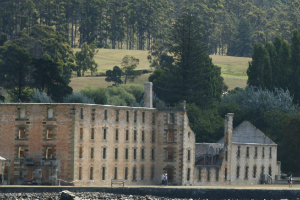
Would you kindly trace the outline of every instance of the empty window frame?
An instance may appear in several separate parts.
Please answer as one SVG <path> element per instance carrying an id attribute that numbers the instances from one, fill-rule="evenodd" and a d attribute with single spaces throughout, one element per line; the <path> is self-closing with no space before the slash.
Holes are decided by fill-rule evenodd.
<path id="1" fill-rule="evenodd" d="M 154 180 L 155 174 L 155 170 L 154 172 L 155 169 L 153 165 L 151 166 L 150 179 L 150 180 Z"/>
<path id="2" fill-rule="evenodd" d="M 187 158 L 188 161 L 190 161 L 190 154 L 191 150 L 188 150 L 187 153 L 188 153 Z"/>
<path id="3" fill-rule="evenodd" d="M 115 140 L 118 141 L 119 139 L 119 131 L 120 130 L 116 129 L 115 134 Z"/>
<path id="4" fill-rule="evenodd" d="M 175 113 L 169 113 L 168 117 L 169 115 L 168 120 L 169 125 L 170 124 L 174 124 L 175 122 Z"/>
<path id="5" fill-rule="evenodd" d="M 248 179 L 249 167 L 247 164 L 245 167 L 245 179 Z"/>
<path id="6" fill-rule="evenodd" d="M 263 164 L 261 167 L 261 173 L 263 176 L 265 172 L 265 168 Z"/>
<path id="7" fill-rule="evenodd" d="M 18 158 L 25 158 L 26 157 L 25 150 L 23 147 L 19 147 L 18 150 Z"/>
<path id="8" fill-rule="evenodd" d="M 225 150 L 225 161 L 228 161 L 228 152 L 229 151 Z"/>
<path id="9" fill-rule="evenodd" d="M 255 147 L 254 158 L 257 158 L 258 154 L 258 147 Z"/>
<path id="10" fill-rule="evenodd" d="M 118 179 L 118 168 L 116 167 L 114 167 L 114 179 Z"/>
<path id="11" fill-rule="evenodd" d="M 106 140 L 107 138 L 107 128 L 104 128 L 103 131 L 103 140 Z"/>
<path id="12" fill-rule="evenodd" d="M 153 147 L 151 150 L 151 160 L 154 161 L 155 159 L 155 149 Z"/>
<path id="13" fill-rule="evenodd" d="M 133 171 L 132 180 L 135 181 L 137 180 L 136 174 L 137 176 L 137 170 L 136 166 L 133 167 Z"/>
<path id="14" fill-rule="evenodd" d="M 47 118 L 49 119 L 53 119 L 53 108 L 49 108 L 48 110 L 47 108 Z"/>
<path id="15" fill-rule="evenodd" d="M 94 159 L 94 147 L 91 147 L 90 152 L 90 158 L 93 159 Z"/>
<path id="16" fill-rule="evenodd" d="M 116 122 L 120 121 L 119 120 L 119 110 L 116 110 Z"/>
<path id="17" fill-rule="evenodd" d="M 124 172 L 124 179 L 127 180 L 128 180 L 128 167 L 125 167 Z"/>
<path id="18" fill-rule="evenodd" d="M 125 135 L 125 139 L 127 143 L 129 140 L 129 130 L 127 128 Z"/>
<path id="19" fill-rule="evenodd" d="M 134 123 L 138 122 L 137 121 L 137 111 L 134 111 Z"/>
<path id="20" fill-rule="evenodd" d="M 83 147 L 79 147 L 79 158 L 82 159 L 83 157 Z"/>
<path id="21" fill-rule="evenodd" d="M 228 173 L 227 175 L 228 171 L 227 173 L 227 168 L 225 168 L 225 181 L 227 181 L 227 179 Z"/>
<path id="22" fill-rule="evenodd" d="M 265 147 L 263 147 L 262 150 L 262 158 L 266 157 L 265 156 Z"/>
<path id="23" fill-rule="evenodd" d="M 134 130 L 134 142 L 137 142 L 137 130 Z"/>
<path id="24" fill-rule="evenodd" d="M 272 158 L 272 147 L 269 147 L 269 158 Z"/>
<path id="25" fill-rule="evenodd" d="M 155 130 L 152 130 L 151 139 L 152 143 L 155 143 Z"/>
<path id="26" fill-rule="evenodd" d="M 91 120 L 94 121 L 95 121 L 95 109 L 92 109 L 91 114 Z"/>
<path id="27" fill-rule="evenodd" d="M 129 111 L 126 111 L 126 122 L 129 122 Z"/>
<path id="28" fill-rule="evenodd" d="M 102 152 L 102 159 L 106 159 L 106 147 L 103 147 Z"/>
<path id="29" fill-rule="evenodd" d="M 247 147 L 246 150 L 246 157 L 249 158 L 249 153 L 250 147 Z"/>
<path id="30" fill-rule="evenodd" d="M 257 170 L 257 166 L 255 164 L 253 167 L 253 178 L 256 178 Z"/>
<path id="31" fill-rule="evenodd" d="M 94 140 L 95 138 L 95 129 L 93 128 L 91 128 L 91 140 Z"/>
<path id="32" fill-rule="evenodd" d="M 80 140 L 83 140 L 83 128 L 80 128 L 80 132 L 79 136 Z"/>
<path id="33" fill-rule="evenodd" d="M 236 171 L 236 178 L 239 178 L 240 174 L 240 166 L 237 166 Z"/>
<path id="34" fill-rule="evenodd" d="M 53 129 L 54 128 L 48 127 L 47 126 L 46 138 L 49 139 L 53 139 L 54 138 Z"/>
<path id="35" fill-rule="evenodd" d="M 52 159 L 54 157 L 53 154 L 53 148 L 51 147 L 47 147 L 46 150 L 46 159 Z"/>
<path id="36" fill-rule="evenodd" d="M 170 161 L 174 159 L 174 150 L 172 149 L 168 149 L 167 152 L 167 160 Z"/>
<path id="37" fill-rule="evenodd" d="M 191 171 L 189 167 L 187 170 L 187 181 L 190 181 L 190 171 Z"/>
<path id="38" fill-rule="evenodd" d="M 108 110 L 104 110 L 104 120 L 107 120 L 108 114 Z"/>
<path id="39" fill-rule="evenodd" d="M 145 141 L 145 132 L 146 131 L 142 130 L 142 135 L 141 139 L 144 144 Z"/>
<path id="40" fill-rule="evenodd" d="M 25 139 L 26 138 L 25 135 L 26 130 L 25 127 L 19 127 L 19 131 L 18 138 L 21 139 Z"/>
<path id="41" fill-rule="evenodd" d="M 155 113 L 152 113 L 152 124 L 155 124 Z"/>
<path id="42" fill-rule="evenodd" d="M 106 175 L 106 167 L 104 166 L 102 166 L 102 180 L 105 180 L 106 178 L 105 173 Z"/>
<path id="43" fill-rule="evenodd" d="M 90 169 L 90 180 L 94 180 L 93 177 L 93 166 L 91 166 Z"/>
<path id="44" fill-rule="evenodd" d="M 270 164 L 269 169 L 269 173 L 268 173 L 271 177 L 272 175 L 272 168 Z"/>
<path id="45" fill-rule="evenodd" d="M 238 159 L 240 156 L 241 147 L 239 146 L 238 145 L 237 154 Z"/>
<path id="46" fill-rule="evenodd" d="M 118 158 L 118 148 L 115 148 L 115 160 L 119 159 Z"/>
<path id="47" fill-rule="evenodd" d="M 215 171 L 216 175 L 215 173 L 215 180 L 218 181 L 219 181 L 219 168 L 216 168 Z"/>
<path id="48" fill-rule="evenodd" d="M 82 120 L 84 117 L 83 108 L 81 108 L 80 111 L 80 119 Z"/>
<path id="49" fill-rule="evenodd" d="M 132 149 L 134 150 L 133 153 L 133 159 L 136 160 L 137 158 L 137 149 Z"/>
<path id="50" fill-rule="evenodd" d="M 125 160 L 128 160 L 129 153 L 129 149 L 127 147 L 125 150 Z"/>
<path id="51" fill-rule="evenodd" d="M 25 113 L 25 108 L 20 108 L 19 111 L 19 119 L 25 119 L 25 115 L 26 111 Z"/>
<path id="52" fill-rule="evenodd" d="M 145 123 L 145 112 L 142 112 L 142 123 Z"/>
<path id="53" fill-rule="evenodd" d="M 173 130 L 169 130 L 168 132 L 168 136 L 167 139 L 168 137 L 168 142 L 174 142 L 174 131 Z"/>
<path id="54" fill-rule="evenodd" d="M 82 167 L 80 166 L 78 170 L 78 180 L 82 180 Z"/>
<path id="55" fill-rule="evenodd" d="M 210 180 L 210 176 L 211 172 L 210 173 L 210 168 L 207 168 L 207 179 L 208 183 Z"/>
<path id="56" fill-rule="evenodd" d="M 141 167 L 141 180 L 144 180 L 144 175 L 145 171 L 144 166 L 143 164 Z"/>
<path id="57" fill-rule="evenodd" d="M 198 181 L 201 181 L 202 177 L 202 175 L 201 170 L 202 172 L 201 168 L 198 168 Z"/>
<path id="58" fill-rule="evenodd" d="M 141 160 L 144 160 L 145 158 L 145 149 L 143 147 L 141 150 Z"/>

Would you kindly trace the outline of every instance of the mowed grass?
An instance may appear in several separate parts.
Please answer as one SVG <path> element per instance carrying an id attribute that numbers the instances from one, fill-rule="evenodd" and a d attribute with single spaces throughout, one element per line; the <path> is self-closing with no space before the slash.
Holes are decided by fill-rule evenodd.
<path id="1" fill-rule="evenodd" d="M 248 62 L 251 61 L 251 58 L 225 56 L 211 55 L 214 64 L 221 67 L 222 76 L 223 76 L 226 84 L 228 85 L 229 89 L 235 89 L 233 88 L 238 87 L 245 88 L 247 80 L 247 76 L 246 71 L 248 67 Z M 98 70 L 96 74 L 99 74 L 113 68 L 115 66 L 121 67 L 121 63 L 124 56 L 128 55 L 139 59 L 139 64 L 137 69 L 150 69 L 150 64 L 147 58 L 148 54 L 148 51 L 134 50 L 121 50 L 103 49 L 99 49 L 99 52 L 95 56 L 95 60 L 98 65 Z M 98 87 L 107 87 L 113 84 L 112 83 L 106 82 L 104 77 L 77 77 L 71 79 L 70 86 L 73 88 L 74 92 L 78 92 L 83 88 L 87 86 Z M 133 82 L 128 84 L 142 84 L 146 81 L 148 81 L 149 74 L 144 74 Z M 74 49 L 75 53 L 81 49 Z M 90 75 L 90 72 L 86 72 L 85 75 Z"/>

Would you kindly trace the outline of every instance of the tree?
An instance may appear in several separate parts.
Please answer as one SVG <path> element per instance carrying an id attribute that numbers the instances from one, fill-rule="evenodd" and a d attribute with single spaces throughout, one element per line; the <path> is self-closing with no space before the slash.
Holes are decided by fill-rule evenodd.
<path id="1" fill-rule="evenodd" d="M 204 42 L 205 38 L 203 35 L 203 31 L 197 23 L 195 17 L 186 14 L 179 17 L 172 28 L 170 38 L 171 43 L 169 43 L 170 48 L 169 53 L 174 59 L 174 67 L 166 68 L 159 78 L 162 84 L 158 86 L 158 90 L 154 90 L 159 96 L 159 98 L 172 105 L 177 103 L 182 100 L 185 100 L 189 103 L 194 103 L 202 108 L 207 107 L 213 104 L 214 100 L 218 98 L 222 92 L 222 88 L 223 84 L 219 84 L 215 83 L 219 80 L 220 73 L 216 73 L 217 68 L 215 68 L 210 57 L 207 53 L 207 48 Z"/>
<path id="2" fill-rule="evenodd" d="M 49 96 L 51 96 L 53 100 L 58 102 L 62 101 L 62 97 L 65 95 L 71 94 L 73 90 L 63 78 L 60 74 L 59 71 L 59 64 L 53 62 L 53 60 L 40 58 L 41 59 L 36 59 L 32 58 L 32 64 L 34 68 L 34 70 L 32 73 L 32 78 L 34 79 L 33 86 L 39 90 L 40 92 L 44 92 Z"/>
<path id="3" fill-rule="evenodd" d="M 247 19 L 243 17 L 242 17 L 238 23 L 236 32 L 233 37 L 231 42 L 230 47 L 228 50 L 228 55 L 243 57 L 248 57 L 251 55 L 252 49 L 252 30 L 251 25 Z"/>
<path id="4" fill-rule="evenodd" d="M 294 99 L 297 104 L 300 100 L 300 35 L 297 30 L 294 30 L 292 37 L 291 54 L 291 77 L 292 81 L 291 86 L 292 94 L 293 92 L 295 99 Z"/>
<path id="5" fill-rule="evenodd" d="M 11 96 L 13 101 L 17 102 L 22 101 L 29 101 L 31 94 L 31 90 L 29 90 L 30 76 L 31 71 L 30 66 L 31 58 L 27 50 L 15 44 L 9 44 L 0 48 L 0 54 L 2 61 L 0 64 L 0 72 L 5 82 L 5 86 L 8 90 L 8 92 Z"/>
<path id="6" fill-rule="evenodd" d="M 133 80 L 135 79 L 141 75 L 141 73 L 140 71 L 136 71 L 135 69 L 139 63 L 139 59 L 137 59 L 132 56 L 127 55 L 122 59 L 122 63 L 121 64 L 124 77 L 124 84 L 126 84 L 128 79 L 131 82 L 135 81 Z"/>
<path id="7" fill-rule="evenodd" d="M 86 42 L 82 44 L 81 51 L 75 53 L 76 60 L 76 64 L 77 76 L 79 77 L 84 76 L 84 72 L 88 70 L 90 70 L 91 72 L 92 77 L 95 71 L 96 73 L 98 65 L 96 63 L 94 59 L 94 55 L 98 52 L 93 45 L 88 45 Z"/>
<path id="8" fill-rule="evenodd" d="M 123 83 L 122 79 L 121 78 L 122 74 L 122 70 L 117 66 L 116 66 L 112 69 L 114 70 L 108 70 L 106 71 L 106 75 L 107 79 L 106 77 L 105 81 L 110 82 L 114 82 L 114 84 L 112 84 L 116 86 Z"/>

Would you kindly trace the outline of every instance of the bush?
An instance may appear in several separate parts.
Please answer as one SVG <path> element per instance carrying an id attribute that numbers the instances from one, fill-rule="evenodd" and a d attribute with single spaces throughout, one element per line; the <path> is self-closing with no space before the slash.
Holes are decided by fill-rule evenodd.
<path id="1" fill-rule="evenodd" d="M 82 93 L 80 92 L 76 92 L 78 93 L 74 93 L 70 94 L 63 98 L 63 102 L 66 103 L 84 103 L 93 104 L 95 103 L 94 100 L 88 97 Z"/>
<path id="2" fill-rule="evenodd" d="M 107 92 L 107 88 L 99 88 L 101 87 L 96 88 L 88 86 L 89 87 L 86 87 L 80 91 L 82 93 L 88 97 L 95 100 L 93 101 L 97 104 L 106 104 L 107 102 L 108 97 Z"/>
<path id="3" fill-rule="evenodd" d="M 34 91 L 31 98 L 30 102 L 33 103 L 53 103 L 52 99 L 43 92 L 37 91 L 39 90 L 34 90 Z"/>

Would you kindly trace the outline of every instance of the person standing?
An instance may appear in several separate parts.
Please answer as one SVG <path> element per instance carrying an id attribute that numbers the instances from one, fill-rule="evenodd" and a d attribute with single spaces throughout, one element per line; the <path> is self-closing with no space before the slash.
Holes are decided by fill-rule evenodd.
<path id="1" fill-rule="evenodd" d="M 288 179 L 290 189 L 292 186 L 292 175 L 291 174 L 289 178 Z"/>
<path id="2" fill-rule="evenodd" d="M 168 185 L 168 181 L 167 172 L 164 176 L 164 183 L 166 187 Z"/>
<path id="3" fill-rule="evenodd" d="M 165 175 L 164 172 L 161 176 L 162 186 L 165 185 Z"/>

